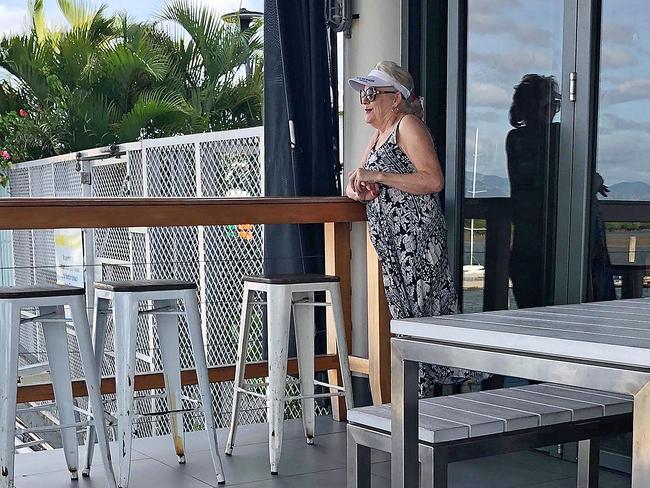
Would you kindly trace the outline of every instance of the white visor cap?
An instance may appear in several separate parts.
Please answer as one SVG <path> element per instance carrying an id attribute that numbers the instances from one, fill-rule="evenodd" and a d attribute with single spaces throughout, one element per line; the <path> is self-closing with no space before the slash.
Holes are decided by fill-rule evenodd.
<path id="1" fill-rule="evenodd" d="M 388 86 L 393 87 L 401 93 L 404 99 L 408 100 L 410 96 L 410 90 L 386 73 L 380 70 L 374 69 L 365 77 L 356 77 L 348 80 L 349 85 L 356 91 L 360 91 L 367 86 L 380 87 L 386 87 Z"/>

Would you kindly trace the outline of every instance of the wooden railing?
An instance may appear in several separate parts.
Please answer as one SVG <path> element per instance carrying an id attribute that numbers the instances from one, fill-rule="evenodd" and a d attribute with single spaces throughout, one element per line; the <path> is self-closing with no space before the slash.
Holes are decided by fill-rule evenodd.
<path id="1" fill-rule="evenodd" d="M 486 223 L 485 244 L 485 272 L 483 294 L 483 307 L 485 311 L 508 309 L 509 263 L 512 217 L 512 207 L 510 199 L 506 197 L 490 197 L 488 198 L 472 198 L 465 199 L 464 212 L 464 219 L 484 219 Z M 620 201 L 599 200 L 598 205 L 598 211 L 603 222 L 650 222 L 650 202 Z"/>
<path id="2" fill-rule="evenodd" d="M 325 225 L 326 272 L 341 277 L 341 290 L 349 350 L 351 351 L 352 324 L 351 317 L 352 298 L 350 262 L 351 258 L 350 239 L 351 223 L 366 221 L 365 206 L 344 197 L 280 198 L 264 197 L 239 199 L 174 198 L 50 199 L 0 199 L 0 229 L 112 228 L 119 227 L 196 226 L 246 224 L 286 224 L 321 223 Z M 378 404 L 390 401 L 389 316 L 376 255 L 370 243 L 368 249 L 368 340 L 369 358 L 350 356 L 351 371 L 368 375 L 374 402 Z M 316 371 L 329 371 L 331 381 L 340 385 L 333 327 L 328 316 L 328 354 L 316 357 Z M 51 384 L 45 384 L 19 386 L 18 399 L 20 403 L 54 399 Z M 137 374 L 135 390 L 157 389 L 165 385 L 162 373 Z M 234 366 L 211 367 L 209 373 L 211 382 L 234 380 Z M 262 377 L 267 375 L 267 362 L 259 362 L 248 366 L 246 372 L 247 377 Z M 102 393 L 115 393 L 115 378 L 102 378 Z M 196 384 L 196 373 L 192 370 L 183 370 L 182 381 L 184 385 Z M 344 403 L 333 402 L 334 418 L 345 419 Z M 72 382 L 75 397 L 87 394 L 82 380 Z M 295 359 L 289 361 L 289 372 L 297 372 Z"/>

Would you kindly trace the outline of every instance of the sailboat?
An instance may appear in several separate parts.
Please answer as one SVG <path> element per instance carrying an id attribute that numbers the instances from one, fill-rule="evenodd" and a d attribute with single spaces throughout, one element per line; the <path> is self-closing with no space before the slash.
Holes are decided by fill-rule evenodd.
<path id="1" fill-rule="evenodd" d="M 474 232 L 478 230 L 484 231 L 487 229 L 481 228 L 482 229 L 475 228 L 474 218 L 470 222 L 470 227 L 464 229 L 470 231 L 470 259 L 469 264 L 463 266 L 463 276 L 464 280 L 474 280 L 483 279 L 484 275 L 484 268 L 474 256 L 474 246 L 475 242 L 474 237 Z M 471 194 L 472 198 L 475 198 L 476 194 L 484 191 L 476 191 L 476 182 L 478 153 L 479 130 L 477 126 L 475 136 L 475 142 L 473 156 L 473 164 L 472 187 Z"/>

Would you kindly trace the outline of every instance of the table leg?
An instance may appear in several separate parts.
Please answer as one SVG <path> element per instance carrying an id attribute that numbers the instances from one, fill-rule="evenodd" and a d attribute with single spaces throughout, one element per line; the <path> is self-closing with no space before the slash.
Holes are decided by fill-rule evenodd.
<path id="1" fill-rule="evenodd" d="M 391 430 L 392 434 L 391 475 L 391 488 L 417 488 L 419 476 L 418 450 L 419 438 L 418 433 L 419 427 L 418 414 L 418 362 L 404 360 L 396 339 L 391 339 L 391 383 L 392 417 Z"/>
<path id="2" fill-rule="evenodd" d="M 637 488 L 647 487 L 650 479 L 650 414 L 650 383 L 648 383 L 634 396 L 633 431 L 632 481 L 631 488 Z"/>

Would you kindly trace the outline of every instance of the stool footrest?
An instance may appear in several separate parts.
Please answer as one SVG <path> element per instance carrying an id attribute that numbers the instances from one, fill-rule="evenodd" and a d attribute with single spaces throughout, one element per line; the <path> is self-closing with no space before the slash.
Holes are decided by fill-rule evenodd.
<path id="1" fill-rule="evenodd" d="M 314 385 L 328 388 L 343 392 L 345 391 L 345 388 L 341 386 L 331 384 L 323 382 L 316 380 L 314 380 Z"/>
<path id="2" fill-rule="evenodd" d="M 152 412 L 139 414 L 135 415 L 140 418 L 154 417 L 157 416 L 163 416 L 180 413 L 198 412 L 202 411 L 200 407 L 196 408 L 185 408 L 170 410 L 156 412 Z"/>
<path id="3" fill-rule="evenodd" d="M 337 396 L 344 396 L 345 392 L 344 389 L 337 386 L 315 381 L 314 384 L 316 384 L 336 390 L 338 390 L 334 392 L 305 395 L 285 396 L 284 401 L 290 401 L 313 398 L 325 398 Z M 262 393 L 251 390 L 245 387 L 237 387 L 236 390 L 242 393 L 252 396 L 269 400 L 269 398 L 266 393 Z"/>
<path id="4" fill-rule="evenodd" d="M 82 421 L 78 422 L 73 422 L 75 423 L 57 425 L 36 427 L 23 429 L 16 428 L 16 434 L 24 434 L 45 432 L 62 430 L 63 429 L 75 427 L 87 427 L 90 425 L 90 421 Z"/>
<path id="5" fill-rule="evenodd" d="M 166 393 L 158 393 L 154 394 L 140 395 L 134 398 L 135 400 L 154 399 L 160 398 L 164 399 L 168 398 Z M 181 395 L 180 398 L 181 401 L 185 401 L 189 403 L 197 404 L 201 403 L 199 401 L 185 395 Z"/>
<path id="6" fill-rule="evenodd" d="M 292 304 L 294 307 L 297 306 L 331 306 L 331 302 L 322 302 L 300 301 L 293 301 Z M 248 301 L 247 304 L 248 307 L 255 305 L 267 305 L 267 301 Z"/>

